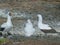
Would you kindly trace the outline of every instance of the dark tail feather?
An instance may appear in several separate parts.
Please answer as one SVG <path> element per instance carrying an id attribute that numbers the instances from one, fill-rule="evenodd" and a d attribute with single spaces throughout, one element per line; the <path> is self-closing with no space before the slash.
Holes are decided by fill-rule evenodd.
<path id="1" fill-rule="evenodd" d="M 0 28 L 0 31 L 4 31 L 5 28 Z"/>
<path id="2" fill-rule="evenodd" d="M 1 31 L 0 34 L 1 37 L 3 35 Z"/>
<path id="3" fill-rule="evenodd" d="M 9 32 L 7 32 L 8 35 L 13 35 Z"/>
<path id="4" fill-rule="evenodd" d="M 53 29 L 48 30 L 44 29 L 41 29 L 41 31 L 43 31 L 45 33 L 57 33 L 57 31 Z"/>

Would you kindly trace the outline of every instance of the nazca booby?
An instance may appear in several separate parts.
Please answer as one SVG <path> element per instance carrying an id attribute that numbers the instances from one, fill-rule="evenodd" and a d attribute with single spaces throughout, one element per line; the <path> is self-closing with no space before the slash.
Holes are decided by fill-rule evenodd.
<path id="1" fill-rule="evenodd" d="M 0 31 L 6 32 L 10 31 L 8 30 L 13 27 L 13 25 L 11 20 L 12 16 L 11 18 L 11 13 L 9 11 L 7 17 L 7 22 L 3 23 L 0 28 Z"/>
<path id="2" fill-rule="evenodd" d="M 38 15 L 38 27 L 41 29 L 53 29 L 47 24 L 45 24 L 42 22 L 43 18 L 42 20 L 42 15 L 38 14 L 37 17 Z"/>
<path id="3" fill-rule="evenodd" d="M 42 20 L 42 15 L 38 14 L 37 17 L 38 15 L 38 28 L 45 33 L 57 33 L 56 30 L 55 30 L 48 25 L 49 24 L 45 24 L 42 22 L 43 18 Z"/>

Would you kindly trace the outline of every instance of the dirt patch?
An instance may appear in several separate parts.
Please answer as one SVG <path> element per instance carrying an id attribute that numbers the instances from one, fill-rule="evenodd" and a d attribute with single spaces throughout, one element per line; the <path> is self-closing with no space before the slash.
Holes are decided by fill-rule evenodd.
<path id="1" fill-rule="evenodd" d="M 11 41 L 13 42 L 8 42 L 5 44 L 3 45 L 9 45 L 7 44 L 12 45 L 60 45 L 60 43 L 59 42 L 55 42 L 46 40 L 33 40 L 29 39 L 24 41 L 19 42 L 15 42 Z"/>

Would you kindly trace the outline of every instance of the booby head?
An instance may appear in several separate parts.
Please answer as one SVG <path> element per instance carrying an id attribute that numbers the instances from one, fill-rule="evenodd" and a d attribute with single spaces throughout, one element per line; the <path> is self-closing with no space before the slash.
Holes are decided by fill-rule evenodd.
<path id="1" fill-rule="evenodd" d="M 12 16 L 12 13 L 10 12 L 7 13 L 9 14 L 7 15 Z"/>
<path id="2" fill-rule="evenodd" d="M 29 19 L 26 21 L 29 23 L 31 23 L 31 20 Z"/>
<path id="3" fill-rule="evenodd" d="M 8 12 L 8 17 L 12 18 L 12 16 L 11 12 Z"/>
<path id="4" fill-rule="evenodd" d="M 9 12 L 9 16 L 12 16 L 11 12 Z"/>

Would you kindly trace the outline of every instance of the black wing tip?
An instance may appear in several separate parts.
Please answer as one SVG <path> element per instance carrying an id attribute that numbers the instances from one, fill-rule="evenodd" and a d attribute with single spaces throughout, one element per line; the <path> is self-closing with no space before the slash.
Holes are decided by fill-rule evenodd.
<path id="1" fill-rule="evenodd" d="M 52 29 L 49 30 L 45 29 L 41 29 L 42 32 L 47 33 L 58 33 L 56 30 Z"/>
<path id="2" fill-rule="evenodd" d="M 1 31 L 0 34 L 1 37 L 3 35 Z"/>
<path id="3" fill-rule="evenodd" d="M 0 28 L 0 31 L 4 31 L 5 28 Z"/>

